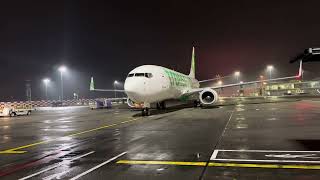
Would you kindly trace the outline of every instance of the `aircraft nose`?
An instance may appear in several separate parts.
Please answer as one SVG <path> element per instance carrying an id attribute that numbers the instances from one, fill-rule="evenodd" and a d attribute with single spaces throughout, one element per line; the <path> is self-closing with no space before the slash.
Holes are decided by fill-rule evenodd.
<path id="1" fill-rule="evenodd" d="M 145 101 L 143 100 L 143 96 L 145 89 L 145 82 L 139 79 L 134 79 L 134 80 L 131 78 L 127 78 L 124 85 L 124 89 L 128 97 L 135 102 L 139 103 Z"/>

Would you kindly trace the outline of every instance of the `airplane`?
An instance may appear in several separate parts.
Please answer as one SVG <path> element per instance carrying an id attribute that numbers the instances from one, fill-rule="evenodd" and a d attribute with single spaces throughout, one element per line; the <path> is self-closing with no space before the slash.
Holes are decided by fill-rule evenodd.
<path id="1" fill-rule="evenodd" d="M 257 83 L 275 81 L 298 78 L 302 77 L 302 61 L 300 61 L 299 73 L 295 76 L 284 77 L 278 78 L 238 83 L 214 86 L 215 87 L 206 87 L 200 88 L 200 82 L 205 82 L 208 80 L 198 81 L 195 76 L 195 49 L 193 46 L 192 52 L 192 56 L 190 72 L 188 75 L 160 66 L 154 65 L 144 65 L 137 67 L 129 72 L 125 81 L 123 90 L 105 89 L 95 89 L 94 84 L 93 77 L 91 77 L 90 87 L 90 91 L 94 91 L 123 92 L 127 95 L 127 103 L 129 107 L 133 107 L 137 104 L 142 104 L 142 115 L 146 116 L 150 115 L 149 109 L 150 109 L 152 103 L 157 103 L 157 108 L 165 109 L 165 101 L 173 99 L 184 101 L 189 100 L 194 100 L 195 106 L 202 105 L 211 105 L 218 101 L 219 96 L 216 90 L 219 89 L 229 87 L 240 86 Z"/>

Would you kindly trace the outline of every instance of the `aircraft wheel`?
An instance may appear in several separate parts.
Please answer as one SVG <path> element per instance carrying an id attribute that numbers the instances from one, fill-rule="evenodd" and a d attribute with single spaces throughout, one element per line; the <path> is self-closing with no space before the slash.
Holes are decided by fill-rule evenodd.
<path id="1" fill-rule="evenodd" d="M 145 115 L 148 116 L 150 115 L 150 111 L 149 108 L 145 108 Z"/>
<path id="2" fill-rule="evenodd" d="M 141 115 L 144 116 L 145 116 L 145 109 L 143 108 L 141 112 Z"/>
<path id="3" fill-rule="evenodd" d="M 16 113 L 15 112 L 11 112 L 9 113 L 10 117 L 12 117 L 16 116 Z"/>
<path id="4" fill-rule="evenodd" d="M 194 107 L 197 108 L 198 107 L 200 103 L 198 101 L 194 101 Z"/>
<path id="5" fill-rule="evenodd" d="M 164 100 L 162 103 L 161 101 L 161 109 L 165 110 L 166 109 L 166 105 Z"/>
<path id="6" fill-rule="evenodd" d="M 157 110 L 160 110 L 161 108 L 161 102 L 158 102 L 156 105 Z"/>
<path id="7" fill-rule="evenodd" d="M 149 116 L 150 114 L 149 108 L 143 108 L 142 111 L 142 116 Z"/>

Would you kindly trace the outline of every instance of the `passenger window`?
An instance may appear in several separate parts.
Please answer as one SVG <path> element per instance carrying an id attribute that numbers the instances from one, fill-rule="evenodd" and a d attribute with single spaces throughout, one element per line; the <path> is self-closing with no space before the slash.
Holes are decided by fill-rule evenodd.
<path id="1" fill-rule="evenodd" d="M 134 76 L 133 72 L 132 74 L 128 74 L 127 78 L 128 77 L 133 77 Z"/>

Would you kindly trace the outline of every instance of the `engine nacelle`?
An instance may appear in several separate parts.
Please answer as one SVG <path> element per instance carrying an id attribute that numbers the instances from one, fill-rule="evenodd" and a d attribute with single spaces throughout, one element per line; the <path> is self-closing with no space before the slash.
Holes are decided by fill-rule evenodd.
<path id="1" fill-rule="evenodd" d="M 218 95 L 216 91 L 212 89 L 208 88 L 204 89 L 204 90 L 200 92 L 199 97 L 200 102 L 205 105 L 209 105 L 214 103 L 218 101 Z"/>
<path id="2" fill-rule="evenodd" d="M 134 108 L 135 106 L 135 104 L 131 99 L 127 98 L 127 103 L 129 107 Z"/>

